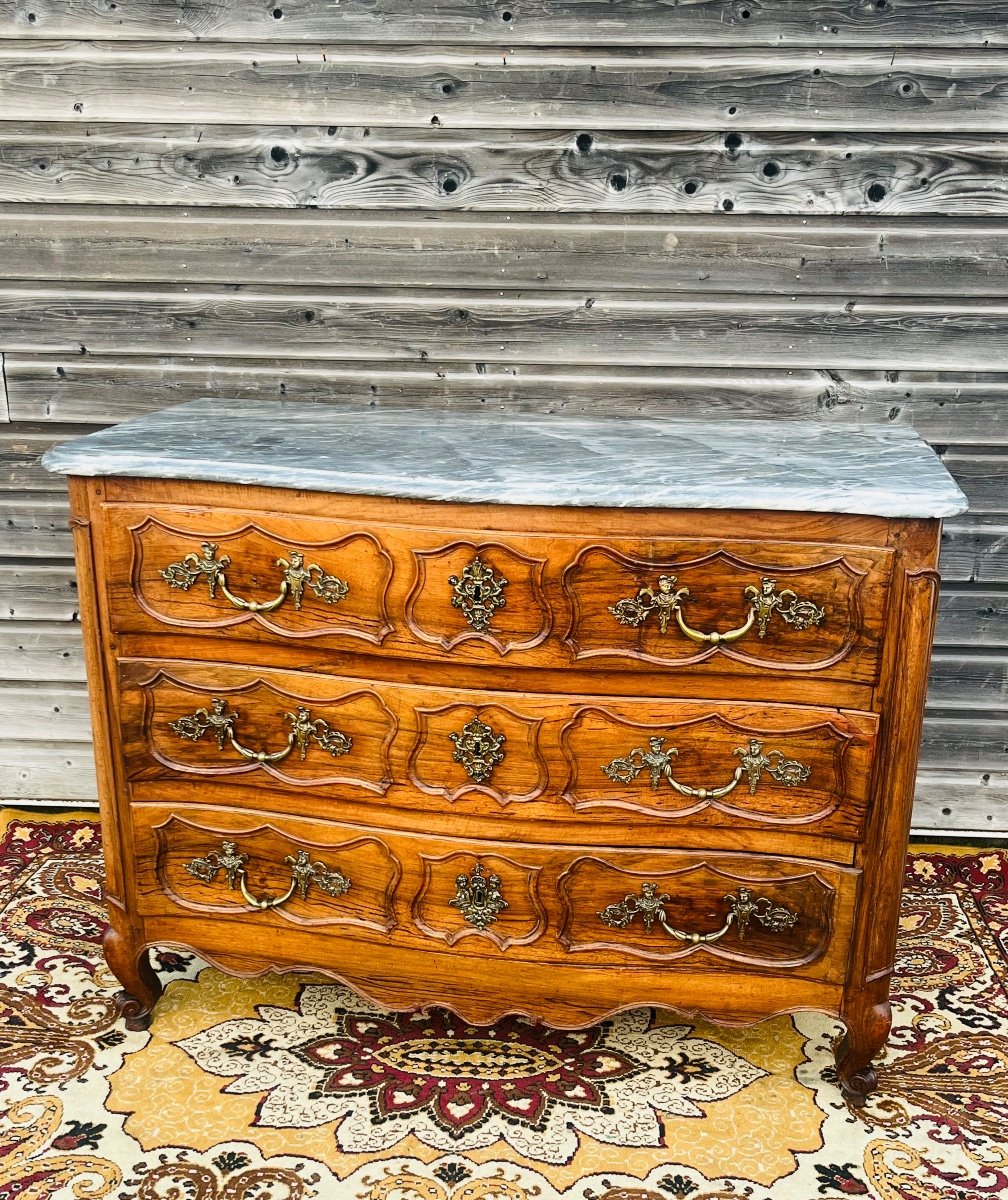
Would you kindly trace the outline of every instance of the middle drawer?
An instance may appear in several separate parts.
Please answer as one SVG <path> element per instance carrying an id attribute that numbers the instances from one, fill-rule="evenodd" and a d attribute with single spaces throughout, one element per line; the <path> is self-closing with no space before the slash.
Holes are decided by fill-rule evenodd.
<path id="1" fill-rule="evenodd" d="M 601 826 L 621 830 L 668 828 L 785 829 L 856 842 L 863 833 L 878 720 L 876 715 L 821 707 L 648 698 L 634 699 L 434 688 L 208 663 L 129 659 L 118 664 L 125 772 L 137 798 L 148 785 L 199 784 L 203 801 L 240 802 L 242 788 L 284 797 L 298 811 L 373 823 L 379 806 L 384 824 L 410 828 L 429 816 L 505 821 L 525 840 L 557 838 L 559 826 Z"/>

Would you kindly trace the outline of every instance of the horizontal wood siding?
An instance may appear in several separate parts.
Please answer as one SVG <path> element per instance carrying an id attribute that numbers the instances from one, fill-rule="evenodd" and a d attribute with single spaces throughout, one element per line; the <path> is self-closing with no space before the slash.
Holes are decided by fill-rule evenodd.
<path id="1" fill-rule="evenodd" d="M 982 359 L 996 370 L 1008 370 L 1008 298 L 970 301 L 893 298 L 849 299 L 816 296 L 766 297 L 750 293 L 715 297 L 652 292 L 641 296 L 592 290 L 596 293 L 435 290 L 420 291 L 388 287 L 347 290 L 295 287 L 73 284 L 65 286 L 25 280 L 0 285 L 0 341 L 14 354 L 41 350 L 108 354 L 129 349 L 150 354 L 197 354 L 331 358 L 346 361 L 381 358 L 423 362 L 436 355 L 450 362 L 494 359 L 504 363 L 539 363 L 558 358 L 594 358 L 619 365 L 698 365 L 814 367 L 828 357 L 841 369 L 964 368 Z"/>
<path id="2" fill-rule="evenodd" d="M 933 444 L 972 501 L 971 514 L 947 522 L 942 543 L 943 586 L 915 820 L 920 831 L 1008 835 L 1008 126 L 1008 0 L 746 0 L 515 0 L 341 0 L 88 3 L 0 0 L 0 706 L 0 796 L 26 802 L 88 801 L 95 795 L 64 490 L 37 463 L 53 441 L 195 397 L 272 397 L 355 405 L 754 417 L 912 425 Z"/>
<path id="3" fill-rule="evenodd" d="M 251 398 L 290 397 L 307 402 L 333 400 L 407 406 L 429 402 L 442 406 L 502 405 L 555 412 L 621 411 L 648 414 L 690 415 L 699 404 L 714 418 L 763 417 L 828 421 L 908 423 L 936 445 L 994 446 L 1008 443 L 1008 412 L 1002 400 L 1008 387 L 1008 373 L 784 369 L 615 366 L 611 364 L 502 364 L 487 360 L 472 363 L 363 361 L 353 362 L 184 356 L 101 355 L 76 349 L 68 355 L 8 354 L 5 369 L 11 384 L 11 414 L 15 421 L 93 424 L 99 410 L 104 422 L 120 421 L 198 396 Z"/>
<path id="4" fill-rule="evenodd" d="M 607 213 L 812 215 L 914 217 L 976 217 L 1008 209 L 1008 140 L 998 134 L 914 135 L 745 131 L 599 130 L 594 123 L 582 130 L 406 128 L 358 126 L 270 126 L 182 124 L 31 123 L 0 121 L 0 203 L 147 205 L 396 210 L 500 213 L 576 212 Z M 806 230 L 812 250 L 816 236 L 831 237 L 840 226 Z M 731 237 L 743 227 L 720 227 L 719 235 Z"/>
<path id="5" fill-rule="evenodd" d="M 275 6 L 250 4 L 247 0 L 186 0 L 185 4 L 151 0 L 96 4 L 69 0 L 0 0 L 0 38 L 116 38 L 131 39 L 258 41 L 276 37 L 286 41 L 369 42 L 414 45 L 419 42 L 530 45 L 681 44 L 747 46 L 808 45 L 1008 46 L 1004 0 L 901 0 L 889 4 L 860 0 L 748 0 L 743 4 L 711 0 L 579 0 L 520 0 L 502 5 L 498 0 L 401 0 L 278 1 Z"/>
<path id="6" fill-rule="evenodd" d="M 895 127 L 912 133 L 951 133 L 974 121 L 980 129 L 1003 130 L 1008 116 L 1008 94 L 1002 84 L 1008 61 L 1007 49 L 903 49 L 896 60 L 888 47 L 826 53 L 813 48 L 776 49 L 622 48 L 373 47 L 267 42 L 236 46 L 209 42 L 174 44 L 121 41 L 0 41 L 0 110 L 9 121 L 114 122 L 140 103 L 146 120 L 245 124 L 251 109 L 265 122 L 394 127 L 410 123 L 449 128 L 510 128 L 517 124 L 538 128 L 687 130 L 890 131 Z"/>
<path id="7" fill-rule="evenodd" d="M 485 291 L 490 284 L 538 292 L 583 290 L 593 295 L 643 292 L 652 303 L 656 294 L 686 292 L 690 303 L 708 295 L 736 297 L 740 290 L 797 303 L 798 293 L 843 297 L 854 315 L 866 296 L 906 298 L 940 279 L 945 296 L 984 300 L 1008 292 L 1008 226 L 1003 218 L 952 222 L 940 219 L 888 220 L 838 219 L 826 225 L 792 217 L 752 218 L 727 223 L 720 217 L 603 214 L 489 213 L 259 212 L 1 205 L 0 210 L 0 281 L 133 283 L 178 279 L 189 283 L 262 286 L 371 287 L 378 281 L 403 289 Z"/>

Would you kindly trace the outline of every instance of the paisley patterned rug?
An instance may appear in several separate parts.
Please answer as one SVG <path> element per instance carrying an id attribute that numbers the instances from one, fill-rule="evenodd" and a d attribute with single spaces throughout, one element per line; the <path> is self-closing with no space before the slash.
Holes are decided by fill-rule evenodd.
<path id="1" fill-rule="evenodd" d="M 441 1011 L 408 1016 L 385 1013 L 341 987 L 310 975 L 232 980 L 188 954 L 165 949 L 156 955 L 157 969 L 169 982 L 151 1033 L 127 1033 L 116 1020 L 111 997 L 117 986 L 99 954 L 102 929 L 100 834 L 92 819 L 8 812 L 0 827 L 0 1200 L 115 1197 L 119 1200 L 661 1200 L 796 1200 L 862 1195 L 885 1200 L 971 1200 L 1008 1193 L 1008 852 L 918 846 L 908 858 L 894 1029 L 876 1095 L 862 1114 L 847 1109 L 833 1083 L 831 1049 L 837 1023 L 809 1014 L 731 1031 L 649 1010 L 633 1011 L 585 1032 L 552 1031 L 516 1018 L 476 1029 Z"/>

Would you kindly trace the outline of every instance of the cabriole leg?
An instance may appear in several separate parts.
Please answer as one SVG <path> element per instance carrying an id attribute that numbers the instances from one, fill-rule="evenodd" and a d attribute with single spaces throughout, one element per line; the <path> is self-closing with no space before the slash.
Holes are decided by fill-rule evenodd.
<path id="1" fill-rule="evenodd" d="M 891 1007 L 887 1000 L 876 1003 L 854 1003 L 841 1014 L 848 1028 L 836 1048 L 836 1066 L 839 1084 L 844 1097 L 853 1105 L 860 1107 L 877 1085 L 877 1073 L 871 1062 L 887 1042 L 892 1022 Z"/>
<path id="2" fill-rule="evenodd" d="M 144 1031 L 150 1027 L 153 1008 L 163 991 L 163 985 L 151 966 L 147 949 L 143 948 L 137 950 L 132 942 L 110 926 L 103 937 L 103 947 L 107 963 L 125 989 L 116 995 L 116 1003 L 119 1014 L 124 1018 L 127 1030 Z"/>

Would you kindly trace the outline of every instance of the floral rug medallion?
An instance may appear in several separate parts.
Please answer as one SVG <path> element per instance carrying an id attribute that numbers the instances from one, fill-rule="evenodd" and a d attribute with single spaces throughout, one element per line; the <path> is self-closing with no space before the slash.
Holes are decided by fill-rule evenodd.
<path id="1" fill-rule="evenodd" d="M 261 1094 L 254 1123 L 275 1127 L 303 1128 L 335 1122 L 339 1149 L 352 1154 L 390 1150 L 409 1133 L 425 1145 L 439 1150 L 473 1150 L 502 1141 L 530 1160 L 553 1164 L 570 1162 L 584 1133 L 603 1144 L 626 1147 L 662 1145 L 664 1114 L 703 1118 L 701 1104 L 733 1096 L 766 1072 L 723 1046 L 692 1034 L 691 1026 L 654 1024 L 649 1010 L 634 1010 L 585 1031 L 556 1031 L 513 1017 L 486 1028 L 471 1027 L 443 1009 L 424 1014 L 386 1014 L 336 984 L 307 984 L 298 995 L 295 1009 L 261 1005 L 254 1019 L 241 1018 L 213 1026 L 177 1043 L 202 1070 L 230 1079 L 223 1092 Z"/>

